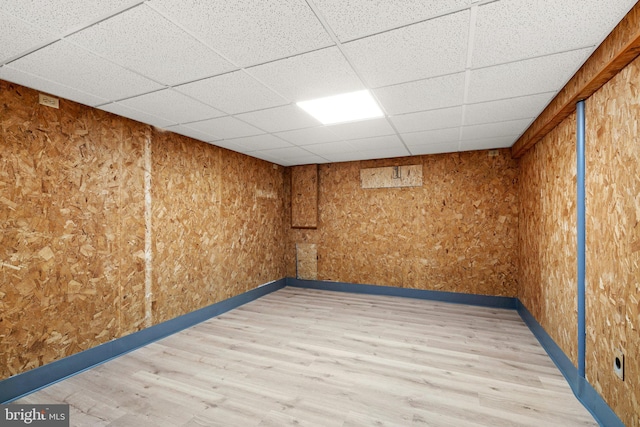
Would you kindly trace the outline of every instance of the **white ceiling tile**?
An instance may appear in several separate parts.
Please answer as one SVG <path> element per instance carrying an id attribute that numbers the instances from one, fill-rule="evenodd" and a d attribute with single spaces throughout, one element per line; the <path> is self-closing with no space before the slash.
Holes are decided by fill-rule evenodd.
<path id="1" fill-rule="evenodd" d="M 286 100 L 244 72 L 238 71 L 226 74 L 175 87 L 177 90 L 229 114 L 258 110 L 286 104 Z"/>
<path id="2" fill-rule="evenodd" d="M 257 151 L 252 153 L 251 152 L 251 157 L 257 158 L 263 160 L 277 164 L 283 166 L 289 166 L 293 165 L 293 163 L 289 164 L 289 162 L 285 162 L 273 155 L 269 154 L 269 152 L 261 151 Z"/>
<path id="3" fill-rule="evenodd" d="M 385 118 L 380 118 L 378 119 L 372 119 L 326 126 L 329 130 L 342 139 L 354 139 L 388 135 L 396 133 Z"/>
<path id="4" fill-rule="evenodd" d="M 343 42 L 349 40 L 408 25 L 414 23 L 467 6 L 471 3 L 471 0 L 404 0 L 400 3 L 396 0 L 379 0 L 375 1 L 365 0 L 313 0 L 316 4 L 339 39 Z"/>
<path id="5" fill-rule="evenodd" d="M 332 47 L 272 62 L 247 69 L 246 71 L 285 97 L 291 102 L 295 102 L 360 90 L 364 88 L 361 82 L 338 48 Z"/>
<path id="6" fill-rule="evenodd" d="M 383 148 L 368 150 L 361 151 L 366 155 L 365 159 L 370 158 L 374 159 L 400 157 L 409 156 L 410 154 L 404 146 L 399 146 L 395 147 Z"/>
<path id="7" fill-rule="evenodd" d="M 292 147 L 281 148 L 255 151 L 251 155 L 256 155 L 265 154 L 273 157 L 274 158 L 288 160 L 309 157 L 313 157 L 314 155 L 308 151 L 303 149 L 299 147 L 292 146 Z"/>
<path id="8" fill-rule="evenodd" d="M 313 164 L 318 164 L 329 163 L 328 160 L 318 156 L 309 153 L 309 154 L 298 157 L 291 158 L 286 160 L 279 157 L 277 153 L 271 153 L 268 151 L 258 151 L 250 153 L 251 156 L 257 158 L 273 163 L 278 164 L 282 166 L 291 166 Z"/>
<path id="9" fill-rule="evenodd" d="M 277 1 L 249 0 L 220 1 L 178 0 L 151 0 L 150 5 L 160 8 L 171 19 L 191 29 L 195 35 L 238 65 L 243 67 L 266 62 L 329 46 L 333 44 L 331 39 L 307 4 L 304 0 L 281 0 Z"/>
<path id="10" fill-rule="evenodd" d="M 246 152 L 251 152 L 253 151 L 292 147 L 290 143 L 270 134 L 259 135 L 228 140 L 226 140 L 240 147 Z"/>
<path id="11" fill-rule="evenodd" d="M 344 152 L 351 152 L 356 150 L 347 143 L 343 141 L 339 141 L 337 142 L 333 142 L 317 144 L 309 145 L 304 146 L 305 150 L 317 155 L 325 157 L 328 155 L 332 155 Z"/>
<path id="12" fill-rule="evenodd" d="M 518 137 L 516 136 L 504 136 L 500 137 L 483 139 L 464 141 L 460 142 L 460 151 L 468 151 L 481 150 L 511 147 L 514 144 Z"/>
<path id="13" fill-rule="evenodd" d="M 360 160 L 376 159 L 400 157 L 408 156 L 409 152 L 403 147 L 391 147 L 393 148 L 385 149 L 365 150 L 361 151 L 345 152 L 328 155 L 326 156 L 330 161 L 335 162 L 357 161 Z"/>
<path id="14" fill-rule="evenodd" d="M 53 40 L 54 36 L 37 27 L 35 27 L 0 10 L 0 28 L 3 28 L 0 32 L 0 64 L 7 60 L 49 40 Z"/>
<path id="15" fill-rule="evenodd" d="M 414 146 L 429 145 L 454 142 L 458 142 L 460 131 L 458 127 L 454 128 L 417 132 L 400 134 L 404 141 L 410 148 Z"/>
<path id="16" fill-rule="evenodd" d="M 449 142 L 417 145 L 409 147 L 412 155 L 427 155 L 436 154 L 458 152 L 458 142 Z"/>
<path id="17" fill-rule="evenodd" d="M 378 99 L 388 114 L 393 115 L 457 106 L 462 104 L 464 99 L 464 86 L 465 80 L 464 73 L 459 73 L 451 75 L 439 77 L 382 88 L 374 90 Z"/>
<path id="18" fill-rule="evenodd" d="M 236 117 L 268 132 L 279 132 L 288 130 L 312 127 L 316 126 L 320 123 L 294 104 L 257 111 L 236 115 Z"/>
<path id="19" fill-rule="evenodd" d="M 337 161 L 358 160 L 367 158 L 367 156 L 374 156 L 372 158 L 378 158 L 385 157 L 380 153 L 385 153 L 390 157 L 405 156 L 410 154 L 396 135 L 389 135 L 389 136 L 366 138 L 348 141 L 333 142 L 320 144 L 309 145 L 304 147 L 308 151 L 333 161 Z"/>
<path id="20" fill-rule="evenodd" d="M 53 95 L 93 106 L 195 138 L 284 165 L 390 157 L 427 153 L 509 147 L 557 92 L 635 1 L 631 0 L 537 0 L 533 2 L 477 0 L 281 0 L 272 2 L 259 0 L 210 1 L 202 0 L 36 0 L 20 1 L 0 0 L 0 58 L 18 58 L 0 68 L 0 78 Z M 372 82 L 375 95 L 388 118 L 326 127 L 299 109 L 292 102 L 360 89 Z M 341 52 L 321 25 L 326 25 L 343 42 Z M 468 34 L 471 11 L 477 11 L 471 45 Z M 476 50 L 467 53 L 468 44 Z"/>
<path id="21" fill-rule="evenodd" d="M 124 117 L 161 128 L 165 128 L 175 124 L 176 122 L 159 117 L 151 115 L 118 103 L 109 103 L 111 104 L 102 105 L 96 108 Z"/>
<path id="22" fill-rule="evenodd" d="M 262 134 L 264 132 L 256 128 L 233 117 L 228 116 L 197 122 L 189 123 L 187 127 L 213 136 L 217 139 L 229 139 Z"/>
<path id="23" fill-rule="evenodd" d="M 57 0 L 31 0 L 29 1 L 4 1 L 0 3 L 1 9 L 31 24 L 36 28 L 41 28 L 47 31 L 62 35 L 97 21 L 141 2 L 140 0 L 64 0 L 64 2 Z"/>
<path id="24" fill-rule="evenodd" d="M 291 147 L 289 148 L 283 148 L 271 150 L 271 153 L 278 153 L 278 157 L 285 159 L 295 159 L 311 157 L 314 155 L 309 152 L 298 147 Z"/>
<path id="25" fill-rule="evenodd" d="M 230 71 L 235 67 L 146 5 L 141 5 L 75 34 L 66 39 L 112 61 L 166 85 L 172 85 Z"/>
<path id="26" fill-rule="evenodd" d="M 301 129 L 276 133 L 275 135 L 298 146 L 303 146 L 322 143 L 339 141 L 341 138 L 336 135 L 323 125 L 318 127 Z"/>
<path id="27" fill-rule="evenodd" d="M 12 68 L 31 73 L 66 86 L 72 87 L 84 92 L 113 101 L 160 89 L 162 86 L 100 58 L 77 46 L 63 41 L 59 41 L 11 63 Z"/>
<path id="28" fill-rule="evenodd" d="M 277 150 L 268 150 L 264 151 L 257 151 L 250 153 L 251 156 L 284 166 L 290 166 L 310 164 L 317 164 L 328 163 L 328 160 L 316 155 L 309 153 L 300 154 L 299 156 L 289 157 L 285 159 L 281 155 Z"/>
<path id="29" fill-rule="evenodd" d="M 171 89 L 167 89 L 127 99 L 120 102 L 122 105 L 160 117 L 164 118 L 171 121 L 175 124 L 179 124 L 188 122 L 199 121 L 224 115 L 225 114 L 209 106 L 194 100 L 186 96 Z"/>
<path id="30" fill-rule="evenodd" d="M 348 145 L 354 149 L 354 151 L 367 151 L 376 150 L 397 149 L 404 148 L 402 142 L 397 135 L 386 135 L 388 136 L 383 136 L 351 140 L 347 141 Z"/>
<path id="31" fill-rule="evenodd" d="M 295 163 L 291 163 L 286 166 L 289 166 L 301 165 L 316 164 L 327 164 L 331 162 L 327 159 L 323 158 L 319 156 L 311 155 L 307 156 L 302 156 L 298 158 L 294 159 Z"/>
<path id="32" fill-rule="evenodd" d="M 245 149 L 239 144 L 234 143 L 233 140 L 216 140 L 218 141 L 211 142 L 211 144 L 216 146 L 244 154 Z"/>
<path id="33" fill-rule="evenodd" d="M 13 69 L 11 66 L 4 66 L 0 68 L 0 79 L 12 82 L 63 98 L 71 100 L 85 105 L 94 106 L 106 103 L 108 99 L 95 96 L 81 91 L 74 88 L 50 81 L 44 78 L 30 74 L 26 72 Z"/>
<path id="34" fill-rule="evenodd" d="M 344 47 L 353 65 L 361 74 L 369 85 L 377 87 L 463 71 L 465 67 L 470 11 L 465 11 L 405 27 L 347 43 Z"/>
<path id="35" fill-rule="evenodd" d="M 529 119 L 524 119 L 502 122 L 465 126 L 461 127 L 461 134 L 460 139 L 465 140 L 482 139 L 518 135 L 522 134 L 527 128 L 533 120 L 533 118 L 527 118 Z"/>
<path id="36" fill-rule="evenodd" d="M 561 90 L 562 87 L 591 53 L 591 49 L 582 49 L 574 51 L 510 63 L 471 71 L 468 98 L 469 103 L 474 103 Z"/>
<path id="37" fill-rule="evenodd" d="M 475 104 L 470 104 L 465 106 L 465 125 L 469 125 L 487 123 L 537 117 L 544 108 L 554 97 L 556 92 L 547 92 L 547 93 L 488 102 Z"/>
<path id="38" fill-rule="evenodd" d="M 478 10 L 472 64 L 474 68 L 492 65 L 597 45 L 602 39 L 602 34 L 608 34 L 615 25 L 634 4 L 635 0 L 613 0 L 609 1 L 595 0 L 540 0 L 535 2 L 515 1 L 499 1 L 480 6 Z"/>
<path id="39" fill-rule="evenodd" d="M 187 126 L 183 125 L 177 125 L 171 126 L 166 128 L 166 130 L 198 140 L 206 142 L 212 142 L 218 139 L 213 135 L 212 135 L 192 129 Z"/>
<path id="40" fill-rule="evenodd" d="M 439 129 L 455 127 L 460 125 L 462 120 L 462 106 L 454 107 L 400 115 L 389 117 L 400 134 L 401 133 L 413 132 Z"/>
<path id="41" fill-rule="evenodd" d="M 347 162 L 372 159 L 371 158 L 367 158 L 365 154 L 360 152 L 343 152 L 329 155 L 326 157 L 332 162 Z"/>

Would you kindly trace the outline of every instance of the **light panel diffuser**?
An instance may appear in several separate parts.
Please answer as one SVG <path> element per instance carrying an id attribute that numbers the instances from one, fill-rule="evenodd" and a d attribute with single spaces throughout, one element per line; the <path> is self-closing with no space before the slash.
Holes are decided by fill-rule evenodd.
<path id="1" fill-rule="evenodd" d="M 384 114 L 368 90 L 359 91 L 310 100 L 296 103 L 298 106 L 322 123 L 326 125 L 382 117 Z"/>

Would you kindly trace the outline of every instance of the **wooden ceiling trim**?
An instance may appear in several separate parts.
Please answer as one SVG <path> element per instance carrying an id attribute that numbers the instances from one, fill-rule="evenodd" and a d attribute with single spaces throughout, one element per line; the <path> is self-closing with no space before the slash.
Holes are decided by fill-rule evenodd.
<path id="1" fill-rule="evenodd" d="M 573 112 L 578 101 L 589 97 L 637 57 L 640 53 L 640 2 L 638 2 L 620 22 L 556 96 L 512 147 L 512 154 L 515 159 L 522 156 L 556 126 Z"/>

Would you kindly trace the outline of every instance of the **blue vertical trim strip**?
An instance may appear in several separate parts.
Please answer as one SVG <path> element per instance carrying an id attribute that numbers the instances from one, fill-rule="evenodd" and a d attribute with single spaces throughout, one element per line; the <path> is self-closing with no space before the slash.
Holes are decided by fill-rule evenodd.
<path id="1" fill-rule="evenodd" d="M 585 235 L 586 231 L 585 222 L 585 101 L 582 100 L 577 103 L 577 142 L 576 146 L 577 160 L 577 275 L 578 287 L 577 292 L 578 308 L 578 375 L 585 379 L 585 357 L 586 353 L 585 336 L 585 257 Z"/>

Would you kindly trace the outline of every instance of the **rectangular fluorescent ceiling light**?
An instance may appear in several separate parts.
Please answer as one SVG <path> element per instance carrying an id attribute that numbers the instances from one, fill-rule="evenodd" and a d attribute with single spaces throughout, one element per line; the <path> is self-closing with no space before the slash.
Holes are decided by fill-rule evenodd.
<path id="1" fill-rule="evenodd" d="M 298 102 L 297 105 L 319 121 L 324 125 L 383 117 L 383 112 L 367 89 L 354 92 L 337 95 L 306 101 Z"/>

